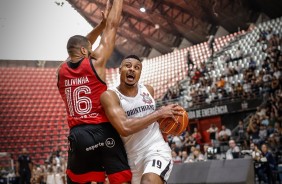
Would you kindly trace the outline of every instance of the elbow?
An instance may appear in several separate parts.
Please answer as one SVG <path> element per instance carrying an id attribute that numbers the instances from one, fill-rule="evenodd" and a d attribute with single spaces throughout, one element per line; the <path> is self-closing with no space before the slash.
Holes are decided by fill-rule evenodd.
<path id="1" fill-rule="evenodd" d="M 131 135 L 131 131 L 127 128 L 123 128 L 119 133 L 122 137 L 126 137 L 130 135 Z"/>
<path id="2" fill-rule="evenodd" d="M 126 125 L 124 125 L 120 127 L 118 131 L 118 132 L 122 137 L 126 137 L 132 134 L 132 132 L 130 128 L 125 126 Z"/>

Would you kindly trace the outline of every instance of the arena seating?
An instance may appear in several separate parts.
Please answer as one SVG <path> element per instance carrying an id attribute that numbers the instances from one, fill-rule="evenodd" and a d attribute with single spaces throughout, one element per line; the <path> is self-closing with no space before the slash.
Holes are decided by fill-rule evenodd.
<path id="1" fill-rule="evenodd" d="M 28 68 L 0 68 L 1 75 L 0 80 L 3 81 L 0 85 L 0 106 L 1 110 L 0 115 L 0 152 L 7 152 L 18 155 L 22 147 L 26 147 L 29 151 L 36 162 L 43 162 L 57 145 L 62 147 L 63 151 L 67 151 L 67 138 L 66 138 L 68 131 L 67 123 L 65 121 L 65 110 L 63 102 L 60 97 L 56 85 L 55 68 L 46 69 Z"/>

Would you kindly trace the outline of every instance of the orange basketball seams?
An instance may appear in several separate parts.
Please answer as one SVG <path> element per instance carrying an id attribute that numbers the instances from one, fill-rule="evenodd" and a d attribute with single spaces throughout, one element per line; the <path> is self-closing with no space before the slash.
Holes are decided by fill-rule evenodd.
<path id="1" fill-rule="evenodd" d="M 175 116 L 175 117 L 177 121 L 176 123 L 172 118 L 167 118 L 159 120 L 159 123 L 160 129 L 163 133 L 168 134 L 175 135 L 179 135 L 184 131 L 185 131 L 188 125 L 189 121 L 187 112 L 182 107 L 182 111 L 180 111 L 184 114 L 181 116 Z"/>

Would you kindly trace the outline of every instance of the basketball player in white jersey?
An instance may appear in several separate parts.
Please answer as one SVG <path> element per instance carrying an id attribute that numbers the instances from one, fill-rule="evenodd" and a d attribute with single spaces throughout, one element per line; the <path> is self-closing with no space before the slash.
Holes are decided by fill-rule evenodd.
<path id="1" fill-rule="evenodd" d="M 123 60 L 120 67 L 120 82 L 119 86 L 103 93 L 100 99 L 103 107 L 109 120 L 120 134 L 123 140 L 132 174 L 133 173 L 132 184 L 163 184 L 169 177 L 172 167 L 172 163 L 171 150 L 168 144 L 164 140 L 159 128 L 158 119 L 168 117 L 174 117 L 174 115 L 182 115 L 179 111 L 181 108 L 176 105 L 171 105 L 162 107 L 158 110 L 155 110 L 154 91 L 152 87 L 147 85 L 138 84 L 142 69 L 142 64 L 139 58 L 134 55 L 130 55 Z"/>

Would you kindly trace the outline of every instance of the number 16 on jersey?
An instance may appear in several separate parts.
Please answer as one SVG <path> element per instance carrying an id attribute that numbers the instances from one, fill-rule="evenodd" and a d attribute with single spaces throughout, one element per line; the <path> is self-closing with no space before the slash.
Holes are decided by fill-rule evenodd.
<path id="1" fill-rule="evenodd" d="M 65 93 L 68 105 L 69 112 L 71 116 L 74 116 L 76 112 L 76 114 L 83 115 L 87 114 L 91 111 L 92 107 L 92 102 L 90 98 L 84 95 L 91 94 L 91 89 L 87 86 L 78 86 L 80 87 L 76 87 L 72 92 L 72 88 L 70 87 L 65 89 Z"/>

